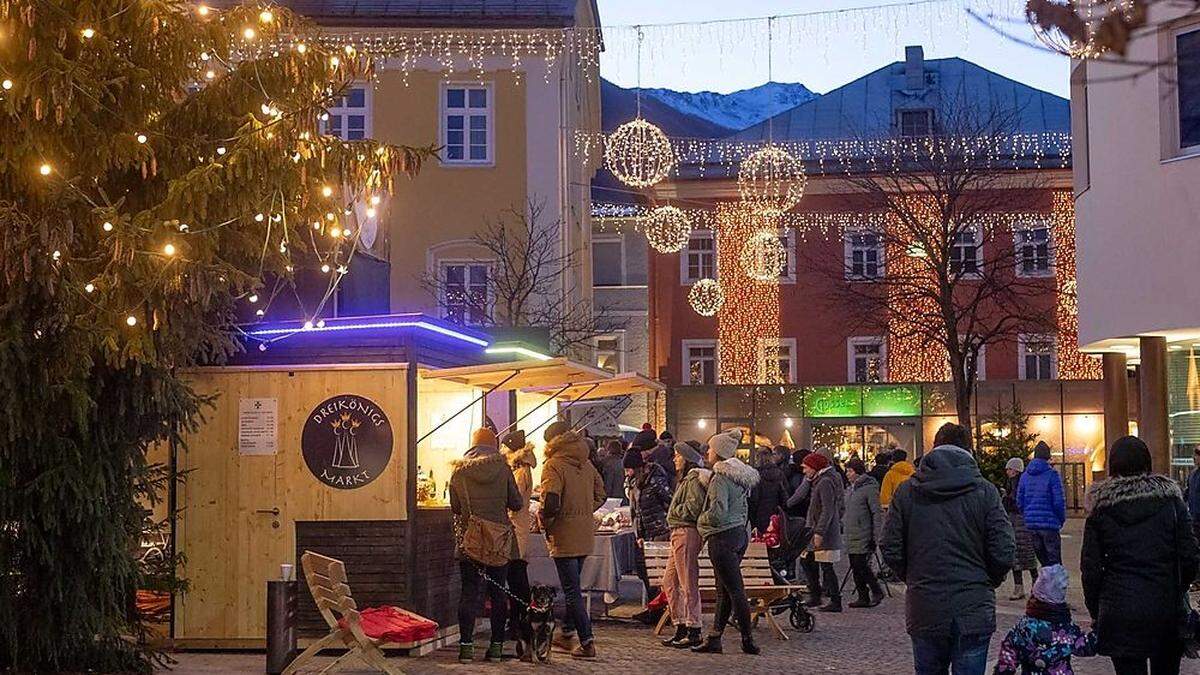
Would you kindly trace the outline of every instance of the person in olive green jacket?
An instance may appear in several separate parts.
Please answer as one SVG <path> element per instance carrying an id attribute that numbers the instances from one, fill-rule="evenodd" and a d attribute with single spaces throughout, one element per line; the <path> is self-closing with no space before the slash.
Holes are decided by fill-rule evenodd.
<path id="1" fill-rule="evenodd" d="M 542 507 L 540 514 L 544 524 L 549 552 L 555 563 L 564 595 L 566 610 L 561 636 L 556 641 L 557 646 L 569 648 L 574 658 L 595 658 L 596 654 L 590 620 L 582 596 L 580 577 L 585 558 L 593 553 L 596 524 L 593 513 L 606 501 L 606 491 L 602 479 L 589 458 L 589 449 L 584 439 L 565 422 L 557 421 L 548 426 L 544 436 L 547 443 L 540 488 Z M 576 630 L 579 635 L 579 646 L 572 645 Z"/>
<path id="2" fill-rule="evenodd" d="M 697 653 L 722 653 L 721 636 L 732 612 L 736 612 L 738 625 L 742 635 L 742 650 L 749 655 L 761 653 L 753 639 L 750 612 L 740 568 L 742 559 L 748 546 L 748 495 L 759 480 L 759 472 L 734 457 L 742 437 L 740 430 L 731 430 L 714 436 L 709 440 L 708 461 L 713 465 L 713 475 L 707 487 L 705 508 L 697 520 L 697 530 L 707 545 L 716 583 L 717 601 L 713 627 L 700 646 L 692 648 Z"/>
<path id="3" fill-rule="evenodd" d="M 451 510 L 455 516 L 457 532 L 461 533 L 471 516 L 513 529 L 508 511 L 518 511 L 522 505 L 522 498 L 505 457 L 499 452 L 496 434 L 486 427 L 474 431 L 471 447 L 463 458 L 455 461 L 449 483 Z M 460 597 L 458 616 L 460 631 L 459 661 L 470 662 L 474 657 L 474 626 L 482 605 L 482 595 L 486 592 L 491 604 L 491 638 L 486 660 L 501 660 L 508 612 L 505 585 L 509 565 L 486 566 L 466 556 L 459 539 L 456 543 L 456 556 L 459 560 L 462 591 Z M 511 561 L 519 556 L 516 536 L 509 536 L 509 550 L 501 552 Z"/>
<path id="4" fill-rule="evenodd" d="M 696 523 L 704 508 L 708 484 L 713 472 L 703 468 L 704 461 L 698 449 L 703 446 L 682 442 L 674 445 L 675 475 L 681 477 L 668 509 L 667 522 L 671 530 L 670 539 L 671 547 L 663 578 L 663 590 L 666 594 L 672 622 L 676 627 L 676 633 L 672 638 L 663 641 L 664 647 L 685 648 L 701 645 L 701 601 L 699 585 L 699 554 L 702 547 L 702 542 Z"/>

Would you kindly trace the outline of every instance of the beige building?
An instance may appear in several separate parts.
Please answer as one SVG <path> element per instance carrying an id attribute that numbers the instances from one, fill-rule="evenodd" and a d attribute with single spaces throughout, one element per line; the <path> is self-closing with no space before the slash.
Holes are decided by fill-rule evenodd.
<path id="1" fill-rule="evenodd" d="M 1192 277 L 1200 252 L 1200 12 L 1186 13 L 1174 3 L 1153 3 L 1149 24 L 1158 27 L 1132 40 L 1124 64 L 1108 58 L 1072 63 L 1072 115 L 1078 254 L 1079 340 L 1083 350 L 1104 353 L 1107 409 L 1121 409 L 1127 396 L 1141 399 L 1137 431 L 1154 451 L 1157 470 L 1165 471 L 1169 461 L 1178 473 L 1191 464 L 1192 450 L 1200 446 L 1200 288 Z M 1106 415 L 1108 441 L 1128 431 L 1122 416 Z M 1137 365 L 1137 389 L 1132 389 L 1126 368 Z M 1147 72 L 1145 63 L 1161 63 Z"/>

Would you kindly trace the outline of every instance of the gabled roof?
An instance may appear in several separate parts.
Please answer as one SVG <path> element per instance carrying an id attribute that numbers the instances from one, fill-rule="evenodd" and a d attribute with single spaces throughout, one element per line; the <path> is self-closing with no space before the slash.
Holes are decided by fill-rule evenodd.
<path id="1" fill-rule="evenodd" d="M 915 90 L 905 89 L 905 61 L 894 62 L 814 99 L 732 135 L 729 139 L 751 141 L 766 140 L 769 133 L 776 140 L 796 140 L 878 138 L 894 135 L 895 110 L 930 108 L 935 111 L 954 110 L 963 102 L 981 115 L 994 108 L 1012 116 L 1010 133 L 1024 134 L 1070 131 L 1069 102 L 1063 98 L 1021 83 L 960 58 L 925 60 L 926 86 Z"/>
<path id="2" fill-rule="evenodd" d="M 323 25 L 343 27 L 459 28 L 555 28 L 575 25 L 578 0 L 275 0 L 279 4 L 285 6 Z M 594 16 L 599 16 L 592 0 Z"/>

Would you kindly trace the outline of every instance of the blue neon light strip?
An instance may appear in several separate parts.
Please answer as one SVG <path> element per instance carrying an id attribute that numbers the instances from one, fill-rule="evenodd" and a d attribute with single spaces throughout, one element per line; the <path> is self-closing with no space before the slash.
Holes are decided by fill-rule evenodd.
<path id="1" fill-rule="evenodd" d="M 338 331 L 365 330 L 387 328 L 418 328 L 427 330 L 483 347 L 487 347 L 490 343 L 486 340 L 466 334 L 424 320 L 386 321 L 374 323 L 357 323 L 316 326 L 309 328 L 298 327 L 294 328 L 277 328 L 252 330 L 245 333 L 252 337 L 264 337 Z"/>

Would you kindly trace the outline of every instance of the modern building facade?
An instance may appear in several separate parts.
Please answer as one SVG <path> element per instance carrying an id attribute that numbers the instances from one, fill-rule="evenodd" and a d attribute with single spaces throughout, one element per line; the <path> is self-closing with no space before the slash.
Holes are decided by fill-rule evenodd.
<path id="1" fill-rule="evenodd" d="M 1152 3 L 1149 24 L 1156 29 L 1140 32 L 1130 41 L 1125 59 L 1107 58 L 1072 63 L 1071 99 L 1075 155 L 1074 169 L 1078 232 L 1079 342 L 1085 351 L 1103 354 L 1108 407 L 1119 407 L 1123 399 L 1139 399 L 1141 408 L 1137 430 L 1155 453 L 1156 469 L 1165 472 L 1170 464 L 1178 475 L 1191 465 L 1191 454 L 1200 444 L 1200 355 L 1200 289 L 1188 279 L 1200 248 L 1200 14 L 1169 3 Z M 1126 373 L 1131 366 L 1137 370 L 1139 385 L 1132 388 Z M 1110 435 L 1129 431 L 1116 420 Z M 1146 72 L 1145 64 L 1160 64 Z"/>

